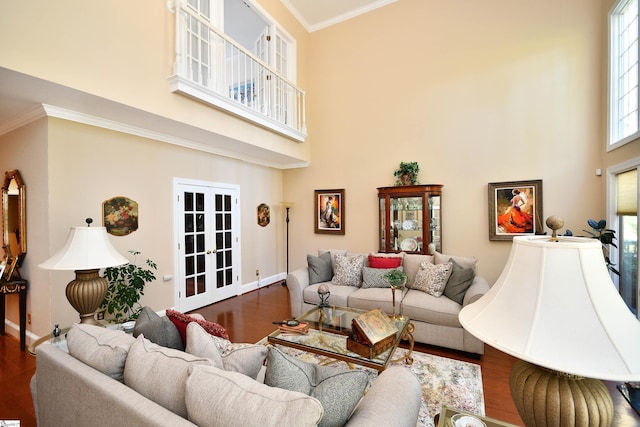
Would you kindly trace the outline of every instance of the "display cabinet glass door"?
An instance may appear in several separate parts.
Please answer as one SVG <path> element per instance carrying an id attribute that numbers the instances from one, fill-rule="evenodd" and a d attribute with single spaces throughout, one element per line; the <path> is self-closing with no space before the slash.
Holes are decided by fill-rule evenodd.
<path id="1" fill-rule="evenodd" d="M 392 219 L 391 227 L 392 237 L 391 244 L 393 245 L 392 249 L 395 250 L 409 252 L 423 252 L 423 240 L 422 236 L 423 222 L 423 206 L 422 197 L 406 197 L 394 198 L 390 198 L 390 215 Z"/>
<path id="2" fill-rule="evenodd" d="M 441 221 L 440 214 L 440 209 L 441 195 L 428 196 L 429 214 L 430 221 L 429 226 L 429 231 L 430 241 L 434 246 L 435 251 L 442 253 L 441 242 L 441 230 L 440 225 Z"/>

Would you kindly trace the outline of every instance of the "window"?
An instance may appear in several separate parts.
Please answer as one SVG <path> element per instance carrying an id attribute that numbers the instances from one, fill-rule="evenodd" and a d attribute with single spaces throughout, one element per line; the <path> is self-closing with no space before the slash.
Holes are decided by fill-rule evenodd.
<path id="1" fill-rule="evenodd" d="M 615 220 L 611 222 L 617 232 L 617 251 L 614 246 L 611 251 L 616 251 L 615 258 L 611 253 L 613 261 L 621 275 L 614 277 L 623 300 L 638 317 L 639 299 L 640 294 L 638 286 L 638 173 L 640 166 L 640 158 L 613 169 L 610 182 L 613 186 L 610 190 L 612 197 L 612 209 Z"/>
<path id="2" fill-rule="evenodd" d="M 609 120 L 608 151 L 640 137 L 638 101 L 639 97 L 638 86 L 639 75 L 638 58 L 638 35 L 639 31 L 638 8 L 638 0 L 617 0 L 609 15 L 610 47 L 609 67 L 610 71 L 609 94 Z"/>

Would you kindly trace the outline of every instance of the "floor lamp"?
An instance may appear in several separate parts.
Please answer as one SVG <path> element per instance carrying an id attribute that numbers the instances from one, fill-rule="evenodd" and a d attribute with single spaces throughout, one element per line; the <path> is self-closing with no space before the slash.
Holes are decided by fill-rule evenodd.
<path id="1" fill-rule="evenodd" d="M 108 288 L 108 279 L 99 276 L 99 269 L 129 263 L 128 259 L 119 254 L 111 244 L 105 227 L 90 227 L 92 220 L 88 218 L 86 227 L 71 227 L 69 234 L 63 248 L 39 266 L 44 269 L 53 270 L 75 270 L 76 278 L 67 285 L 66 290 L 67 299 L 80 315 L 80 323 L 99 324 L 94 318 L 95 311 L 100 307 Z"/>
<path id="2" fill-rule="evenodd" d="M 514 365 L 510 377 L 510 389 L 516 407 L 526 426 L 610 426 L 613 418 L 613 403 L 607 388 L 600 380 L 625 381 L 640 381 L 640 322 L 629 310 L 614 286 L 605 263 L 600 242 L 595 239 L 561 236 L 557 237 L 553 236 L 515 236 L 506 266 L 497 281 L 487 293 L 477 301 L 464 307 L 459 314 L 459 320 L 465 330 L 490 345 L 519 359 Z"/>
<path id="3" fill-rule="evenodd" d="M 286 224 L 286 273 L 288 276 L 289 270 L 289 220 L 290 222 L 289 214 L 289 210 L 293 207 L 294 203 L 292 202 L 283 202 L 283 206 L 286 210 L 286 216 L 285 220 Z M 286 278 L 282 283 L 282 285 L 285 286 L 287 285 Z"/>

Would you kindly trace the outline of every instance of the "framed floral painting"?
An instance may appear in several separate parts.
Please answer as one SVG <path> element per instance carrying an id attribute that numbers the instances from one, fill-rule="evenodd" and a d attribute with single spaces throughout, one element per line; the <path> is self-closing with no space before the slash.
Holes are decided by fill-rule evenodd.
<path id="1" fill-rule="evenodd" d="M 542 180 L 530 180 L 528 181 L 517 181 L 494 183 L 488 183 L 489 227 L 489 240 L 512 240 L 514 236 L 544 234 L 542 218 Z"/>
<path id="2" fill-rule="evenodd" d="M 103 202 L 103 223 L 108 233 L 117 236 L 124 236 L 130 234 L 138 229 L 138 203 L 133 200 L 123 196 L 117 196 Z"/>
<path id="3" fill-rule="evenodd" d="M 344 189 L 338 190 L 315 190 L 315 233 L 323 234 L 336 234 L 345 235 L 345 210 Z"/>

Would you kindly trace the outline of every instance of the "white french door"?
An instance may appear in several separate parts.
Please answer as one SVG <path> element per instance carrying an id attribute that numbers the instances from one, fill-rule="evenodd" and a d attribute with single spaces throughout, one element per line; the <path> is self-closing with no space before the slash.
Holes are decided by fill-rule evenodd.
<path id="1" fill-rule="evenodd" d="M 176 239 L 177 267 L 176 275 L 177 306 L 182 311 L 190 311 L 236 295 L 240 294 L 239 237 L 239 188 L 235 186 L 213 183 L 176 180 L 174 186 L 176 204 L 175 210 L 177 222 Z"/>

